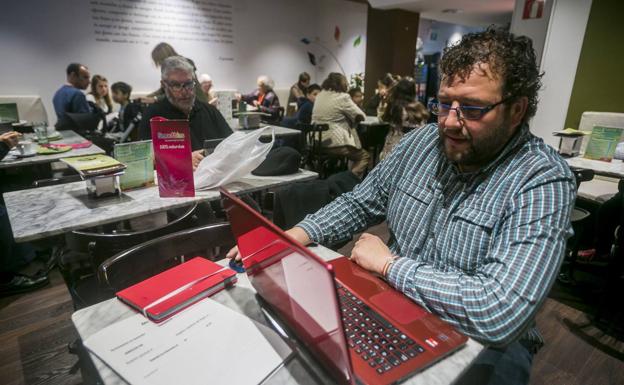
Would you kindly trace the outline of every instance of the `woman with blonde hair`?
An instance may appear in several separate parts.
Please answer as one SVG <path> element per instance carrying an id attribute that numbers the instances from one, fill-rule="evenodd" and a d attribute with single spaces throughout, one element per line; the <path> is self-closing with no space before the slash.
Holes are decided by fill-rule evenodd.
<path id="1" fill-rule="evenodd" d="M 106 78 L 100 75 L 94 75 L 91 80 L 90 91 L 86 97 L 87 101 L 93 104 L 95 108 L 101 110 L 105 114 L 112 113 L 113 107 L 108 85 L 108 82 Z"/>

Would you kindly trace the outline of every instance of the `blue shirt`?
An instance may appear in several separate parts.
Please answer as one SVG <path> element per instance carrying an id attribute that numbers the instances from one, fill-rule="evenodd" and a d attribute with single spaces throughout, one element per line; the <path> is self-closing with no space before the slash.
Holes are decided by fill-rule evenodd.
<path id="1" fill-rule="evenodd" d="M 65 84 L 56 92 L 53 98 L 53 103 L 57 118 L 57 126 L 63 126 L 67 121 L 66 113 L 87 113 L 91 111 L 85 96 L 82 91 L 70 85 Z"/>
<path id="2" fill-rule="evenodd" d="M 374 169 L 352 192 L 344 194 L 316 213 L 308 216 L 299 224 L 314 241 L 324 243 L 342 240 L 386 219 L 390 233 L 389 248 L 398 258 L 389 270 L 387 279 L 391 285 L 428 310 L 437 314 L 466 334 L 486 344 L 505 345 L 521 337 L 540 342 L 539 333 L 533 329 L 535 314 L 544 300 L 558 272 L 564 252 L 566 240 L 572 233 L 569 218 L 576 192 L 574 177 L 566 164 L 554 150 L 529 132 L 528 126 L 521 127 L 511 140 L 492 162 L 475 173 L 460 173 L 455 163 L 448 160 L 444 153 L 436 125 L 432 124 L 406 135 L 389 156 Z"/>

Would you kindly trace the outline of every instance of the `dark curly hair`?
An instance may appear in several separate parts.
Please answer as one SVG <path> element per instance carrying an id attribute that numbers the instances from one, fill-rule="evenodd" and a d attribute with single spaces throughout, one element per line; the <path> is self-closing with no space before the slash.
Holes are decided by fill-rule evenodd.
<path id="1" fill-rule="evenodd" d="M 509 98 L 508 103 L 523 97 L 528 97 L 528 107 L 522 122 L 526 122 L 536 113 L 538 101 L 537 95 L 541 85 L 541 76 L 536 61 L 535 53 L 530 39 L 524 36 L 516 36 L 506 31 L 491 26 L 482 32 L 466 34 L 458 44 L 445 48 L 440 64 L 440 70 L 443 82 L 452 80 L 456 76 L 465 81 L 476 64 L 488 64 L 493 75 L 502 80 L 502 86 L 503 98 Z"/>

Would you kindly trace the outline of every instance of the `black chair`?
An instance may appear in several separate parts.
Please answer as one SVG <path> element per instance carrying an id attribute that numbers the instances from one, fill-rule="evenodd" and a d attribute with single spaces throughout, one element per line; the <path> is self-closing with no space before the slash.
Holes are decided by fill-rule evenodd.
<path id="1" fill-rule="evenodd" d="M 188 258 L 199 256 L 214 260 L 223 258 L 228 250 L 236 244 L 229 223 L 217 223 L 181 231 L 161 236 L 136 245 L 105 260 L 98 266 L 96 284 L 100 292 L 109 293 L 111 297 L 117 292 L 183 262 Z M 78 356 L 78 360 L 72 370 L 80 368 L 84 384 L 100 384 L 102 381 L 79 337 L 78 338 L 68 345 L 69 352 Z"/>
<path id="2" fill-rule="evenodd" d="M 587 210 L 576 205 L 571 212 L 570 220 L 575 234 L 568 240 L 563 264 L 558 279 L 562 283 L 567 284 L 574 283 L 574 272 L 580 244 L 585 232 L 586 228 L 591 225 L 591 213 Z M 571 168 L 576 180 L 577 191 L 582 182 L 591 181 L 594 177 L 594 171 L 590 169 Z"/>
<path id="3" fill-rule="evenodd" d="M 75 175 L 70 175 L 45 179 L 35 180 L 33 183 L 33 187 L 37 188 L 38 187 L 43 187 L 50 186 L 67 183 L 77 182 L 83 179 L 77 174 L 73 174 Z"/>
<path id="4" fill-rule="evenodd" d="M 268 124 L 277 124 L 282 121 L 285 111 L 284 107 L 280 106 L 280 107 L 275 108 L 274 112 L 270 112 L 270 116 L 262 116 L 261 119 L 262 122 Z"/>
<path id="5" fill-rule="evenodd" d="M 390 124 L 382 122 L 371 124 L 365 124 L 361 121 L 358 125 L 358 135 L 363 148 L 370 151 L 372 154 L 372 159 L 369 168 L 373 168 L 377 163 L 379 155 L 385 144 L 386 137 L 390 129 Z"/>
<path id="6" fill-rule="evenodd" d="M 114 293 L 101 291 L 98 286 L 96 276 L 97 268 L 103 261 L 120 252 L 128 249 L 136 245 L 161 236 L 205 224 L 198 214 L 199 208 L 198 203 L 189 207 L 169 211 L 166 224 L 152 228 L 136 231 L 131 229 L 127 222 L 105 225 L 95 228 L 71 232 L 65 235 L 66 249 L 59 259 L 58 265 L 73 301 L 76 310 L 112 297 Z"/>
<path id="7" fill-rule="evenodd" d="M 305 144 L 302 156 L 302 166 L 318 173 L 320 179 L 325 179 L 329 176 L 340 171 L 344 171 L 348 169 L 348 159 L 344 156 L 331 155 L 324 151 L 323 142 L 323 133 L 329 130 L 328 124 L 308 124 L 298 123 L 295 128 L 302 131 Z"/>
<path id="8" fill-rule="evenodd" d="M 222 259 L 230 248 L 235 245 L 235 240 L 229 223 L 217 223 L 181 231 L 163 236 L 140 244 L 109 258 L 101 263 L 98 269 L 98 279 L 104 290 L 116 292 L 155 275 L 188 259 L 199 256 L 212 260 Z"/>

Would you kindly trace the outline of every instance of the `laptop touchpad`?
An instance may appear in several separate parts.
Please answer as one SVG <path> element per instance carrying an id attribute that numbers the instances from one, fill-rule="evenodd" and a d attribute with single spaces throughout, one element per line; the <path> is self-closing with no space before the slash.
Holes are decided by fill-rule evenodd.
<path id="1" fill-rule="evenodd" d="M 399 322 L 403 324 L 408 324 L 421 318 L 427 314 L 427 312 L 404 295 L 392 290 L 387 290 L 371 297 L 369 301 L 386 313 L 390 315 Z"/>

